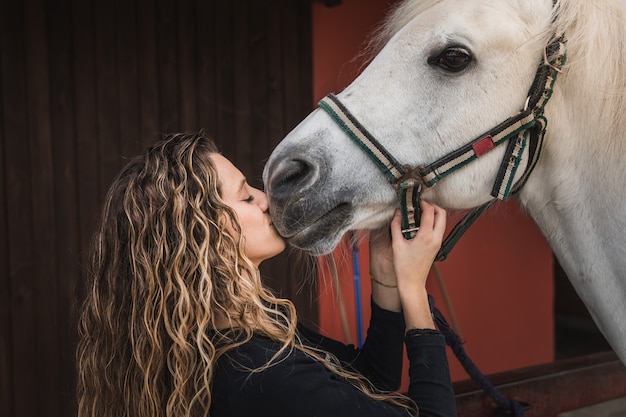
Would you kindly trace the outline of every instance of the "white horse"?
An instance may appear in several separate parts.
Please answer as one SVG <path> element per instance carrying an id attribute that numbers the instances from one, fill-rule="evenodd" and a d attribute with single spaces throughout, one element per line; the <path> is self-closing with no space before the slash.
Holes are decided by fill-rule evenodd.
<path id="1" fill-rule="evenodd" d="M 620 0 L 431 0 L 410 0 L 400 3 L 390 15 L 379 33 L 380 50 L 359 77 L 337 97 L 398 162 L 414 167 L 425 166 L 469 142 L 524 108 L 537 68 L 546 58 L 545 47 L 554 36 L 565 35 L 567 59 L 553 86 L 553 94 L 545 108 L 547 131 L 540 160 L 516 198 L 538 225 L 594 319 L 622 361 L 626 363 L 626 0 Z M 273 152 L 263 174 L 276 228 L 294 245 L 319 255 L 332 251 L 346 230 L 378 228 L 390 220 L 399 198 L 382 173 L 326 112 L 318 108 L 290 133 Z M 490 193 L 507 145 L 496 148 L 423 190 L 423 198 L 450 209 L 469 209 L 493 199 Z M 514 181 L 521 177 L 530 155 L 524 150 Z"/>

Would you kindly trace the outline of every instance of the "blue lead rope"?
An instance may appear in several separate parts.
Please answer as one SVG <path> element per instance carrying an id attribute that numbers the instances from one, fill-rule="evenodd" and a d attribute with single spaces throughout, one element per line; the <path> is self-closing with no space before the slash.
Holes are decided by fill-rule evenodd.
<path id="1" fill-rule="evenodd" d="M 452 329 L 443 315 L 436 307 L 433 297 L 428 295 L 430 308 L 438 328 L 445 338 L 447 344 L 451 349 L 467 373 L 475 383 L 477 383 L 483 391 L 495 401 L 498 406 L 496 417 L 523 417 L 524 413 L 524 408 L 529 406 L 528 404 L 503 396 L 482 372 L 478 368 L 467 354 L 463 346 L 463 342 L 457 334 Z"/>
<path id="2" fill-rule="evenodd" d="M 364 342 L 362 317 L 361 294 L 359 259 L 358 246 L 353 232 L 351 230 L 350 234 L 350 238 L 352 249 L 353 259 L 354 281 L 355 302 L 357 331 L 357 339 L 358 347 L 362 347 Z"/>

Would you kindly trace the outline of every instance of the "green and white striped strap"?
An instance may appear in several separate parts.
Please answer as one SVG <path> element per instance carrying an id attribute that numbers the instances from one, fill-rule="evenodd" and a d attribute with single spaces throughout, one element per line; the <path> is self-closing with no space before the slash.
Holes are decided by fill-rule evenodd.
<path id="1" fill-rule="evenodd" d="M 425 167 L 421 172 L 425 185 L 433 186 L 441 179 L 487 153 L 499 145 L 509 141 L 520 142 L 524 147 L 526 142 L 530 142 L 531 153 L 529 162 L 522 178 L 513 188 L 511 182 L 521 158 L 521 152 L 517 158 L 513 153 L 520 150 L 511 144 L 506 152 L 493 188 L 492 196 L 505 201 L 510 193 L 520 189 L 532 171 L 539 157 L 542 146 L 542 142 L 547 122 L 543 114 L 545 105 L 551 97 L 556 76 L 565 62 L 565 40 L 561 37 L 555 39 L 547 48 L 546 52 L 552 61 L 539 67 L 532 85 L 529 91 L 527 104 L 524 109 L 464 146 Z M 530 135 L 526 135 L 525 131 L 530 131 Z"/>
<path id="2" fill-rule="evenodd" d="M 346 108 L 332 92 L 319 101 L 319 107 L 326 111 L 331 117 L 354 142 L 371 158 L 393 186 L 400 197 L 400 204 L 402 219 L 402 233 L 406 239 L 412 239 L 419 229 L 420 215 L 419 201 L 421 188 L 421 179 L 418 171 L 402 165 L 391 155 L 386 150 L 370 133 Z"/>
<path id="3" fill-rule="evenodd" d="M 459 169 L 490 151 L 499 145 L 519 135 L 519 133 L 532 127 L 535 122 L 535 118 L 531 111 L 527 110 L 516 115 L 508 119 L 487 133 L 472 141 L 466 145 L 425 167 L 421 172 L 425 183 L 429 187 L 434 185 L 441 179 Z"/>
<path id="4" fill-rule="evenodd" d="M 407 169 L 403 166 L 391 155 L 386 150 L 354 116 L 349 111 L 339 100 L 334 94 L 331 93 L 318 102 L 319 107 L 325 110 L 350 138 L 375 162 L 378 167 L 386 176 L 391 183 L 394 184 L 407 173 Z"/>

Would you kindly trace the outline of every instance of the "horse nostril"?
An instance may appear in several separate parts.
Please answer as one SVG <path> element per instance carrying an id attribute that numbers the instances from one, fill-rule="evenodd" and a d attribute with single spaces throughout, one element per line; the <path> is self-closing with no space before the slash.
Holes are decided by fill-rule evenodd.
<path id="1" fill-rule="evenodd" d="M 316 168 L 310 163 L 301 159 L 291 159 L 286 161 L 281 161 L 271 175 L 270 189 L 273 196 L 278 198 L 293 194 L 295 192 L 309 187 L 315 179 Z"/>

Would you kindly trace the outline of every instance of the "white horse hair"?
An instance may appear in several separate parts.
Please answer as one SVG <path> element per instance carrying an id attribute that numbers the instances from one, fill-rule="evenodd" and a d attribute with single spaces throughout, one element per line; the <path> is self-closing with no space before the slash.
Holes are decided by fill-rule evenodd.
<path id="1" fill-rule="evenodd" d="M 552 36 L 563 33 L 567 41 L 567 63 L 555 82 L 553 95 L 545 109 L 548 124 L 542 156 L 524 188 L 517 195 L 518 201 L 540 228 L 572 283 L 610 344 L 625 364 L 626 355 L 626 0 L 531 0 L 410 0 L 400 3 L 379 32 L 380 50 L 358 78 L 338 96 L 355 117 L 403 164 L 424 166 L 465 144 L 522 109 L 538 65 L 543 61 L 544 49 Z M 376 228 L 388 222 L 398 204 L 398 196 L 374 164 L 323 111 L 316 110 L 287 136 L 273 152 L 263 173 L 275 226 L 294 245 L 320 255 L 332 250 L 346 230 Z M 449 209 L 473 208 L 491 199 L 490 193 L 505 146 L 501 146 L 423 191 L 423 198 Z M 525 154 L 518 178 L 528 159 Z"/>

